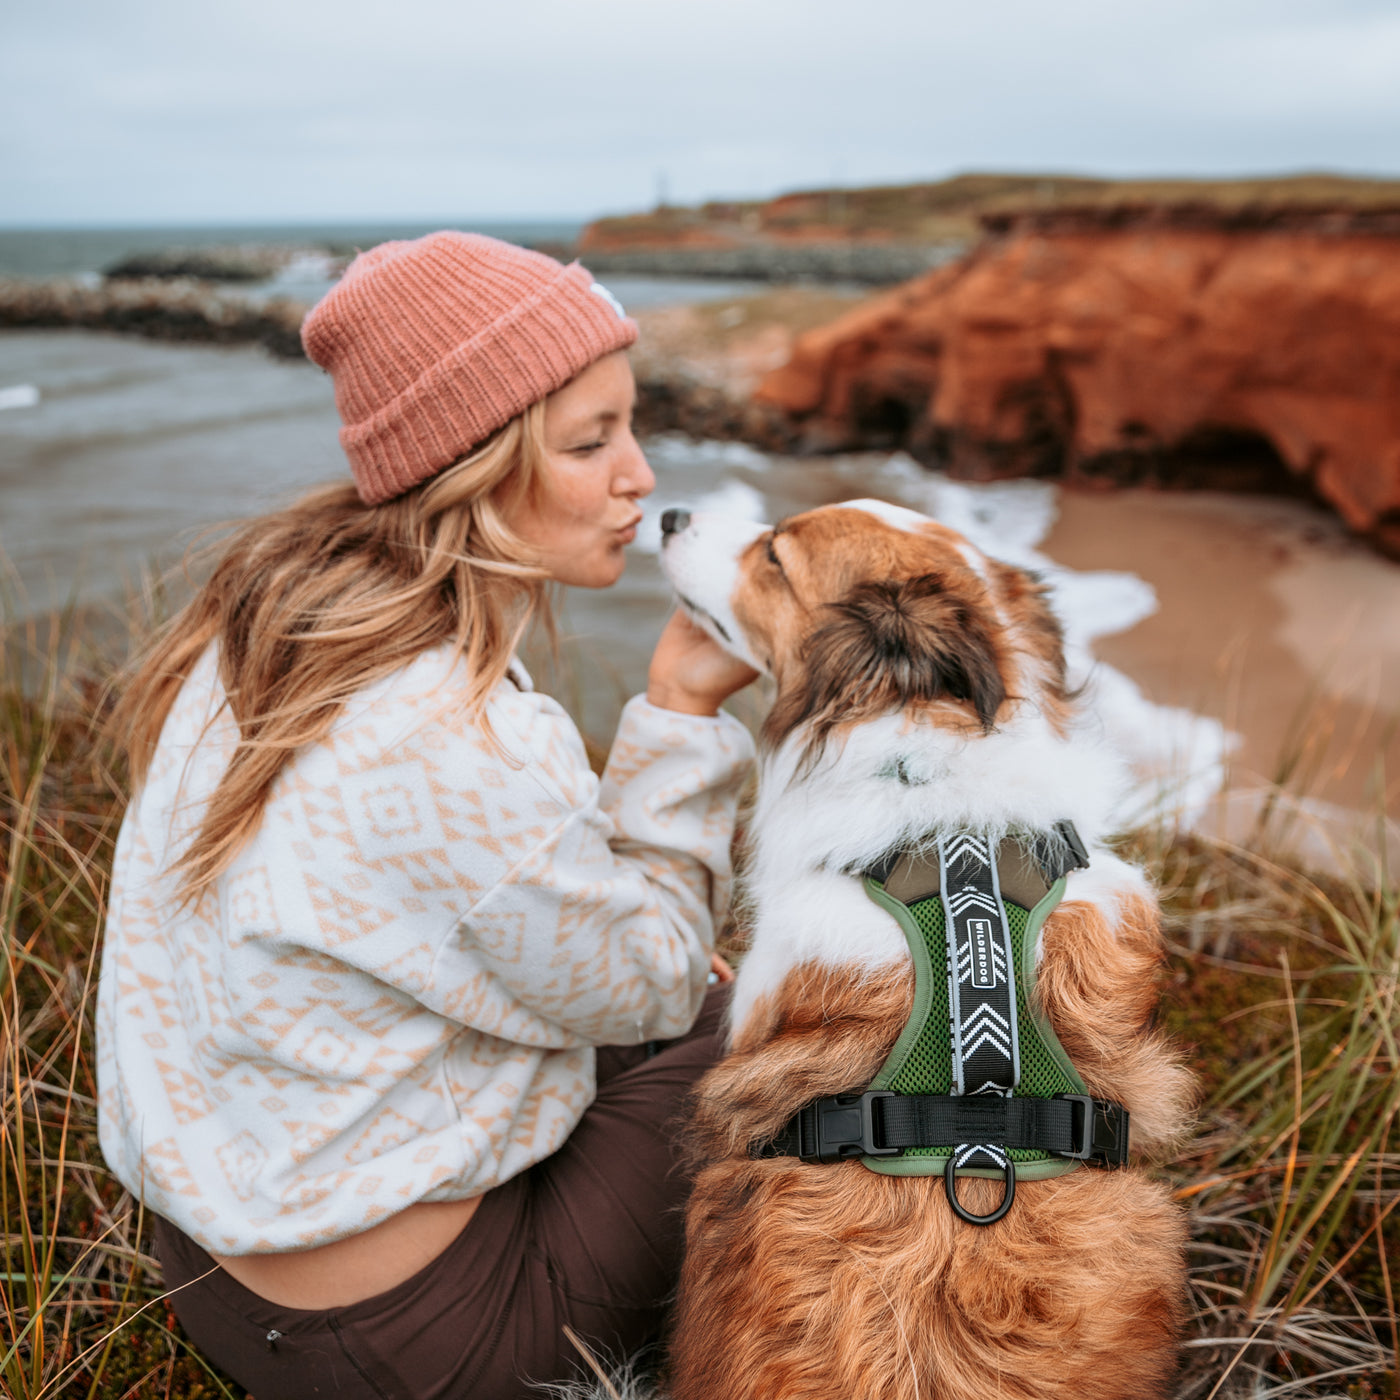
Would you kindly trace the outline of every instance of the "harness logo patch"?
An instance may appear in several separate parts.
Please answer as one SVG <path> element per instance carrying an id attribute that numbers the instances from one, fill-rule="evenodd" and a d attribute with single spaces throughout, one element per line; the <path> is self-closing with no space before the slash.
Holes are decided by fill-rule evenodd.
<path id="1" fill-rule="evenodd" d="M 968 921 L 968 932 L 971 954 L 971 984 L 974 988 L 988 989 L 996 987 L 995 962 L 993 952 L 993 927 L 990 920 L 975 918 Z"/>

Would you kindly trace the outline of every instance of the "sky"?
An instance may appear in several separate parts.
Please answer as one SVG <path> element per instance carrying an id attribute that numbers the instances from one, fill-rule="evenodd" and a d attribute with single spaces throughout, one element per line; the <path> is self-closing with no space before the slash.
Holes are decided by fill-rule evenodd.
<path id="1" fill-rule="evenodd" d="M 1225 175 L 1317 170 L 1400 175 L 1400 4 L 1395 0 L 678 0 L 213 0 L 0 0 L 0 226 L 580 218 L 715 197 L 761 196 L 802 187 L 904 182 L 981 169 L 1123 175 Z"/>

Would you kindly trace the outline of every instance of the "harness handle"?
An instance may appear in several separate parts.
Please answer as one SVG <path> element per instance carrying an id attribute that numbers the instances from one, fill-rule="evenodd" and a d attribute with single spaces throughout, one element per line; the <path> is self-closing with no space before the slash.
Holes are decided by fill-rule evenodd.
<path id="1" fill-rule="evenodd" d="M 976 1226 L 986 1226 L 996 1223 L 1008 1213 L 1014 1203 L 1016 1182 L 1015 1164 L 1009 1157 L 1004 1160 L 1004 1192 L 1001 1202 L 993 1211 L 985 1215 L 978 1215 L 968 1210 L 958 1198 L 956 1170 L 960 1153 L 954 1152 L 949 1155 L 944 1172 L 945 1189 L 949 1205 L 955 1214 L 966 1223 Z"/>

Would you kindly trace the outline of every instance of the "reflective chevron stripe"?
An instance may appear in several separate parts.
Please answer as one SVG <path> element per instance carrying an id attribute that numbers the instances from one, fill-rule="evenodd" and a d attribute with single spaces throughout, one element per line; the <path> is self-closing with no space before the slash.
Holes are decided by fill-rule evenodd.
<path id="1" fill-rule="evenodd" d="M 949 995 L 954 1095 L 994 1094 L 1009 1097 L 1020 1081 L 1020 1070 L 1012 944 L 999 888 L 995 846 L 985 836 L 964 832 L 939 839 L 941 885 L 947 932 L 945 942 Z M 957 1167 L 1005 1167 L 1006 1157 L 992 1144 L 958 1144 L 955 1151 Z"/>

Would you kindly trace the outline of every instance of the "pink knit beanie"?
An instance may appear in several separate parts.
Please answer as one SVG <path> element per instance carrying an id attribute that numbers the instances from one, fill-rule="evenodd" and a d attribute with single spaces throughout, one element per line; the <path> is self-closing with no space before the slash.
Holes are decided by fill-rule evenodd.
<path id="1" fill-rule="evenodd" d="M 386 242 L 355 258 L 337 285 L 313 308 L 302 325 L 302 341 L 309 358 L 332 374 L 342 426 L 340 437 L 362 500 L 373 505 L 399 495 L 457 461 L 527 407 L 559 389 L 597 359 L 634 343 L 638 326 L 578 262 L 565 267 L 551 257 L 481 235 L 442 231 L 415 240 Z"/>

